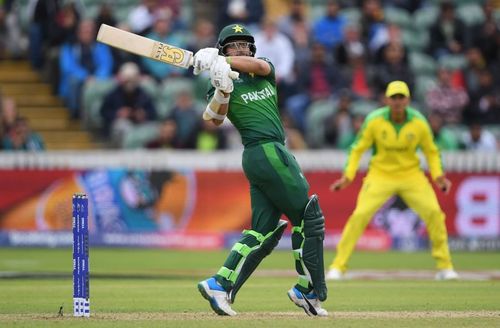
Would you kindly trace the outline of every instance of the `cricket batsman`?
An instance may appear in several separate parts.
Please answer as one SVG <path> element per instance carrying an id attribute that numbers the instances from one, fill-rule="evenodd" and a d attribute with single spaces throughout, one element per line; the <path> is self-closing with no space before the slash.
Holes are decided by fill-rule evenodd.
<path id="1" fill-rule="evenodd" d="M 239 132 L 244 146 L 242 162 L 243 170 L 249 182 L 252 213 L 250 229 L 244 230 L 240 239 L 232 248 L 225 262 L 215 275 L 199 283 L 198 288 L 203 297 L 208 300 L 212 309 L 219 315 L 237 315 L 231 307 L 239 290 L 264 258 L 274 250 L 287 226 L 287 221 L 279 219 L 284 213 L 292 224 L 292 244 L 298 281 L 287 293 L 291 301 L 311 316 L 327 316 L 328 312 L 320 306 L 327 297 L 327 290 L 324 278 L 323 245 L 324 233 L 324 218 L 316 195 L 308 196 L 309 186 L 294 157 L 285 146 L 285 135 L 278 111 L 275 72 L 273 64 L 264 58 L 254 58 L 256 50 L 253 36 L 242 24 L 232 24 L 223 28 L 218 37 L 217 48 L 203 48 L 194 55 L 194 74 L 209 70 L 211 85 L 207 95 L 209 102 L 202 118 L 219 126 L 227 116 Z M 228 77 L 231 70 L 239 71 L 239 78 L 233 81 Z"/>
<path id="2" fill-rule="evenodd" d="M 394 195 L 400 196 L 408 206 L 416 212 L 426 225 L 431 243 L 432 255 L 436 261 L 438 271 L 436 275 L 437 280 L 457 279 L 458 275 L 454 270 L 449 252 L 445 216 L 439 205 L 433 189 L 420 167 L 417 149 L 421 149 L 425 155 L 433 182 L 443 193 L 448 193 L 452 184 L 444 175 L 439 151 L 433 140 L 433 135 L 426 119 L 416 110 L 409 107 L 410 92 L 406 82 L 394 81 L 388 84 L 385 95 L 388 106 L 380 108 L 369 114 L 351 147 L 342 177 L 331 185 L 330 190 L 340 190 L 345 188 L 353 181 L 362 155 L 367 149 L 372 148 L 373 152 L 368 171 L 358 196 L 356 207 L 346 224 L 337 247 L 336 256 L 327 275 L 327 280 L 341 280 L 347 268 L 347 264 L 357 241 L 373 216 L 386 201 Z"/>

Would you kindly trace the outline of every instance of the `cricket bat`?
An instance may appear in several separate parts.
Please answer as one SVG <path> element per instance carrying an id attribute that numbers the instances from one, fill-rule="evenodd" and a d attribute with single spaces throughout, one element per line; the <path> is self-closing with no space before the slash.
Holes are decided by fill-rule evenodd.
<path id="1" fill-rule="evenodd" d="M 126 31 L 105 24 L 101 24 L 97 36 L 97 41 L 122 50 L 141 56 L 149 58 L 168 64 L 187 69 L 188 68 L 193 65 L 193 53 L 187 50 L 157 41 Z M 238 72 L 232 71 L 229 75 L 233 80 L 238 78 Z"/>

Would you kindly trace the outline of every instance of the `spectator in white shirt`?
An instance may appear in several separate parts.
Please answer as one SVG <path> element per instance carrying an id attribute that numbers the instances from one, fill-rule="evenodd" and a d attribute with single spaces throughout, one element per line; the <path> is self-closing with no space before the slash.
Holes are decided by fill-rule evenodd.
<path id="1" fill-rule="evenodd" d="M 295 57 L 295 54 L 293 46 L 290 40 L 282 33 L 278 30 L 275 22 L 271 19 L 267 19 L 263 22 L 261 31 L 255 34 L 255 42 L 257 50 L 256 53 L 256 57 L 264 57 L 270 60 L 275 66 L 275 71 L 277 80 L 293 81 L 293 65 Z"/>
<path id="2" fill-rule="evenodd" d="M 278 30 L 276 22 L 270 19 L 265 19 L 262 24 L 262 30 L 255 34 L 256 57 L 264 57 L 268 59 L 274 64 L 276 80 L 280 91 L 280 103 L 294 93 L 295 81 L 294 71 L 295 51 L 292 43 L 289 38 Z"/>
<path id="3" fill-rule="evenodd" d="M 155 18 L 155 10 L 158 5 L 158 0 L 142 0 L 140 4 L 136 7 L 131 10 L 128 17 L 128 23 L 134 33 L 143 34 L 147 32 L 152 28 Z"/>
<path id="4" fill-rule="evenodd" d="M 479 151 L 495 151 L 497 148 L 497 142 L 494 135 L 491 132 L 484 129 L 482 127 L 479 123 L 474 122 L 469 125 L 469 130 L 463 137 L 463 145 L 466 150 Z"/>

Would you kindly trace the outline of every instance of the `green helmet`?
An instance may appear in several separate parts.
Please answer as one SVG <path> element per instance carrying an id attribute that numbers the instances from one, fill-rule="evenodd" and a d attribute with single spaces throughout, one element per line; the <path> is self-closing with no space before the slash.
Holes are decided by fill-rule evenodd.
<path id="1" fill-rule="evenodd" d="M 246 27 L 240 24 L 231 24 L 224 27 L 219 34 L 219 35 L 216 47 L 219 49 L 219 54 L 224 55 L 224 47 L 229 43 L 235 41 L 245 41 L 249 42 L 249 47 L 253 57 L 255 54 L 256 50 L 254 37 L 248 30 Z"/>

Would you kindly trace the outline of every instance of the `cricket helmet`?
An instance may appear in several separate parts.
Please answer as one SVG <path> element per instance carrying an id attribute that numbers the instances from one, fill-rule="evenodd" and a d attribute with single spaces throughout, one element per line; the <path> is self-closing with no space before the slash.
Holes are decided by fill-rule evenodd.
<path id="1" fill-rule="evenodd" d="M 224 27 L 219 34 L 217 44 L 216 46 L 219 50 L 219 55 L 224 55 L 224 48 L 230 43 L 237 41 L 244 41 L 248 42 L 248 45 L 251 52 L 252 56 L 254 56 L 256 52 L 255 40 L 253 36 L 246 27 L 240 24 L 231 24 Z"/>

